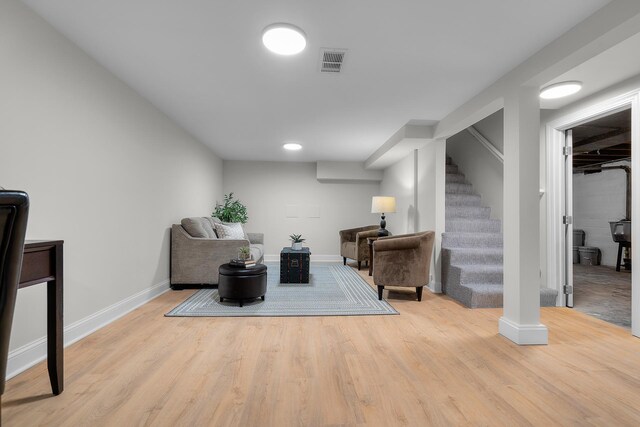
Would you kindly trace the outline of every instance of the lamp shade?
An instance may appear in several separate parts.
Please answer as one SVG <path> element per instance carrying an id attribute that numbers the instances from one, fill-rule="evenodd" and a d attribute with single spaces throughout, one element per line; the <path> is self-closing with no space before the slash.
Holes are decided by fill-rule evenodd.
<path id="1" fill-rule="evenodd" d="M 371 213 L 392 213 L 396 212 L 396 201 L 395 197 L 383 196 L 373 196 L 372 199 L 372 204 Z"/>

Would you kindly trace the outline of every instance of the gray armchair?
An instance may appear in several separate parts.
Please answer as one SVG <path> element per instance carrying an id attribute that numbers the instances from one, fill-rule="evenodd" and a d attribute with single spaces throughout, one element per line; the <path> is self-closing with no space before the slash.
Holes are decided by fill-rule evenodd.
<path id="1" fill-rule="evenodd" d="M 340 254 L 343 258 L 344 265 L 346 265 L 347 258 L 357 261 L 359 271 L 363 261 L 369 262 L 369 250 L 367 242 L 367 237 L 374 237 L 378 236 L 379 225 L 371 225 L 367 226 L 342 230 L 339 232 L 340 236 Z"/>
<path id="2" fill-rule="evenodd" d="M 415 287 L 418 301 L 421 301 L 423 287 L 428 285 L 431 260 L 435 237 L 435 231 L 433 231 L 385 237 L 380 238 L 373 243 L 373 280 L 378 289 L 378 294 L 380 301 L 385 287 Z"/>
<path id="3" fill-rule="evenodd" d="M 264 245 L 263 233 L 246 233 L 248 239 L 233 240 L 217 238 L 212 226 L 215 219 L 205 217 L 184 218 L 181 224 L 173 224 L 171 230 L 171 288 L 176 289 L 181 289 L 188 285 L 207 285 L 218 284 L 218 270 L 221 265 L 227 263 L 238 256 L 238 248 L 249 245 L 253 259 L 258 263 L 263 263 Z"/>

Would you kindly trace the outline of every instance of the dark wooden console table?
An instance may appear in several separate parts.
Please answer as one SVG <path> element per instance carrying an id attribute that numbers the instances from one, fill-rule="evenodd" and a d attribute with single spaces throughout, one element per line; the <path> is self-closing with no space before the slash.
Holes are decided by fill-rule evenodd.
<path id="1" fill-rule="evenodd" d="M 58 396 L 63 390 L 63 240 L 55 241 L 25 241 L 23 261 L 19 289 L 46 282 L 47 286 L 47 359 L 49 376 L 53 394 Z"/>

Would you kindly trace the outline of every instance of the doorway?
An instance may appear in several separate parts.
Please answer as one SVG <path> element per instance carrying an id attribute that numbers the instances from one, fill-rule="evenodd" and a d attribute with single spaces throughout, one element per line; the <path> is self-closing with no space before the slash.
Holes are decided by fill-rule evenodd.
<path id="1" fill-rule="evenodd" d="M 570 145 L 570 169 L 571 191 L 567 191 L 567 204 L 572 204 L 572 247 L 569 255 L 573 268 L 573 289 L 572 298 L 567 298 L 567 305 L 579 311 L 625 328 L 631 329 L 631 184 L 632 180 L 631 167 L 632 148 L 631 141 L 631 108 L 620 111 L 579 124 L 565 131 Z"/>
<path id="2" fill-rule="evenodd" d="M 549 287 L 555 287 L 559 292 L 557 306 L 571 305 L 574 290 L 574 265 L 579 267 L 575 271 L 580 277 L 580 265 L 573 263 L 574 198 L 573 197 L 573 131 L 584 125 L 603 119 L 606 126 L 607 117 L 627 111 L 630 117 L 631 170 L 640 170 L 640 89 L 579 110 L 546 124 L 546 199 L 547 281 Z M 640 337 L 640 269 L 632 266 L 640 267 L 640 250 L 633 251 L 633 247 L 640 248 L 639 233 L 631 234 L 630 271 L 613 272 L 620 274 L 629 274 L 631 283 L 631 334 Z M 581 139 L 579 143 L 583 146 L 575 153 L 579 161 L 575 165 L 581 165 L 580 179 L 587 178 L 591 175 L 615 172 L 605 169 L 599 172 L 589 170 L 586 175 L 584 169 L 598 169 L 598 165 L 590 165 L 588 161 L 601 162 L 595 158 L 600 150 L 600 160 L 615 151 L 626 148 L 613 145 L 606 148 L 597 146 L 598 141 Z M 631 192 L 629 201 L 631 222 L 640 223 L 640 174 L 631 174 Z M 600 240 L 604 231 L 609 231 L 609 237 L 615 246 L 609 224 L 600 224 Z M 605 222 L 623 219 L 627 212 L 615 216 Z M 593 281 L 611 282 L 604 276 Z M 590 241 L 585 229 L 585 244 L 590 246 Z M 611 253 L 610 248 L 607 254 L 609 264 Z M 609 163 L 603 161 L 600 169 Z M 601 262 L 602 253 L 596 253 Z M 600 202 L 601 205 L 607 203 L 606 199 Z M 624 259 L 620 269 L 624 270 Z M 596 147 L 595 153 L 589 148 Z M 617 249 L 615 255 L 617 260 Z"/>

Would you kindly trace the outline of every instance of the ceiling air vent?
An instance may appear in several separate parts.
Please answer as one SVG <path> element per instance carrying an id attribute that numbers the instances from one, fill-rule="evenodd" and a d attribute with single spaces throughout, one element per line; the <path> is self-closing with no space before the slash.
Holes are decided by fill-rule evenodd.
<path id="1" fill-rule="evenodd" d="M 345 49 L 339 49 L 321 48 L 321 55 L 320 59 L 321 63 L 320 71 L 324 73 L 338 73 L 341 71 L 346 51 Z"/>

